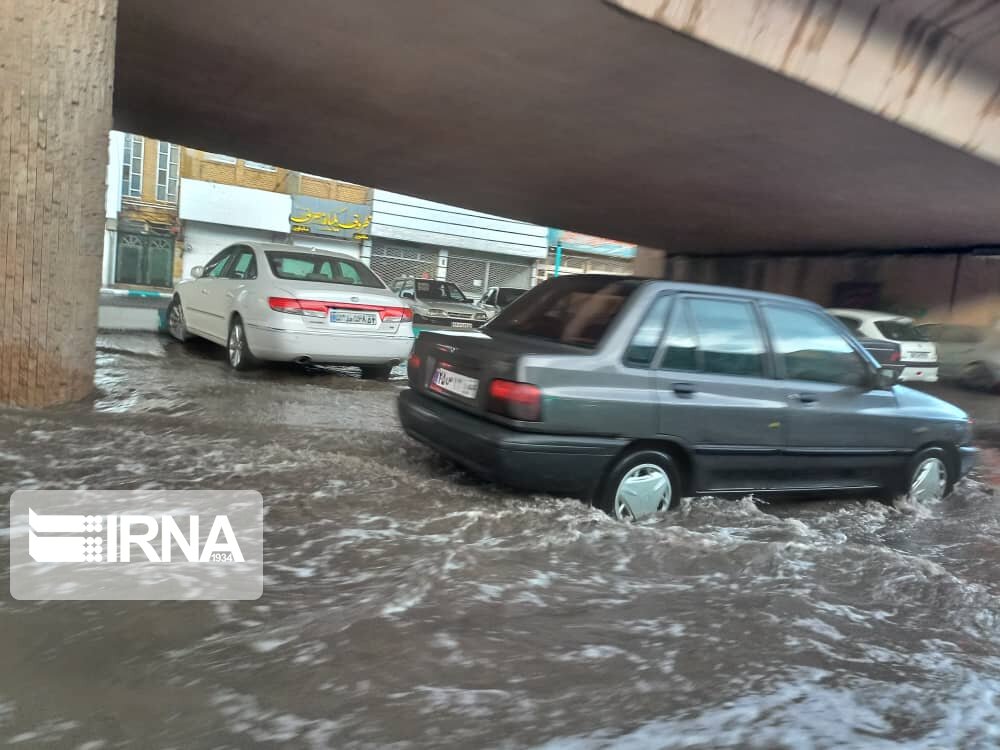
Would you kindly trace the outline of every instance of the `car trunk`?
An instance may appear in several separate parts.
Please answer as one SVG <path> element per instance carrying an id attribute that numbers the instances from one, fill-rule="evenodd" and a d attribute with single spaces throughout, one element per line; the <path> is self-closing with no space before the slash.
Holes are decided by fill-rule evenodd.
<path id="1" fill-rule="evenodd" d="M 509 421 L 490 413 L 490 383 L 495 379 L 518 381 L 518 366 L 522 358 L 534 354 L 582 354 L 581 348 L 542 340 L 508 334 L 481 332 L 424 332 L 417 338 L 410 363 L 409 374 L 411 388 L 430 397 L 442 400 L 457 408 L 501 422 Z"/>
<path id="2" fill-rule="evenodd" d="M 316 310 L 325 309 L 325 314 L 311 314 L 304 317 L 305 323 L 310 329 L 349 334 L 354 333 L 370 335 L 393 335 L 397 333 L 401 322 L 398 311 L 409 306 L 390 292 L 371 287 L 320 282 L 280 280 L 274 296 L 280 293 L 295 300 L 322 303 Z M 394 310 L 397 314 L 386 314 Z"/>

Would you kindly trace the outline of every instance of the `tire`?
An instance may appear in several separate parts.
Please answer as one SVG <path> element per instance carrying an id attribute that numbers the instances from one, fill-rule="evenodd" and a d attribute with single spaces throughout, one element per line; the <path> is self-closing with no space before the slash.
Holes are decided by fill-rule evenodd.
<path id="1" fill-rule="evenodd" d="M 170 335 L 182 343 L 190 339 L 191 335 L 187 328 L 182 305 L 179 296 L 175 295 L 168 306 L 166 315 L 167 319 L 167 325 Z"/>
<path id="2" fill-rule="evenodd" d="M 996 384 L 992 375 L 986 366 L 980 362 L 975 362 L 967 365 L 963 368 L 960 378 L 960 384 L 970 389 L 988 391 L 993 390 Z"/>
<path id="3" fill-rule="evenodd" d="M 242 321 L 238 315 L 234 315 L 230 323 L 227 341 L 227 351 L 229 364 L 236 371 L 246 371 L 252 369 L 256 364 L 256 360 L 253 356 L 247 341 L 244 327 Z"/>
<path id="4" fill-rule="evenodd" d="M 945 450 L 937 447 L 930 447 L 919 452 L 910 459 L 901 491 L 904 497 L 919 503 L 938 502 L 951 494 L 955 483 L 955 473 L 953 464 Z"/>
<path id="5" fill-rule="evenodd" d="M 659 451 L 644 449 L 629 453 L 616 463 L 606 475 L 595 502 L 596 506 L 617 520 L 633 521 L 655 512 L 667 511 L 677 506 L 682 495 L 682 476 L 673 458 L 667 454 Z M 665 487 L 657 486 L 665 479 Z"/>
<path id="6" fill-rule="evenodd" d="M 364 365 L 360 367 L 362 379 L 370 380 L 385 381 L 389 380 L 392 371 L 394 367 L 391 363 L 384 365 Z"/>

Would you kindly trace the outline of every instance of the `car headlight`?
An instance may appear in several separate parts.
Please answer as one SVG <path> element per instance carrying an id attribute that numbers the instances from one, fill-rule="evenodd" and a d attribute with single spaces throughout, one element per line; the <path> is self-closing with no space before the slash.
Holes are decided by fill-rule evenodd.
<path id="1" fill-rule="evenodd" d="M 486 320 L 488 316 L 484 313 L 477 313 L 475 317 L 476 320 Z"/>
<path id="2" fill-rule="evenodd" d="M 428 315 L 438 317 L 446 317 L 448 313 L 444 310 L 431 308 L 427 312 Z"/>

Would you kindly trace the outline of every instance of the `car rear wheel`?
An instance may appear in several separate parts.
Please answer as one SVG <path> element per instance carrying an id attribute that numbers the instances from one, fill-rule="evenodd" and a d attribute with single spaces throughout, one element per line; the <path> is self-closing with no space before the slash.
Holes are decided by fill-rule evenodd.
<path id="1" fill-rule="evenodd" d="M 227 345 L 228 359 L 232 368 L 238 371 L 245 371 L 253 368 L 256 362 L 249 348 L 246 338 L 245 330 L 241 320 L 238 316 L 234 316 L 230 324 Z"/>
<path id="2" fill-rule="evenodd" d="M 385 381 L 390 378 L 393 367 L 390 363 L 385 365 L 365 365 L 360 367 L 362 379 Z"/>
<path id="3" fill-rule="evenodd" d="M 182 305 L 179 297 L 175 295 L 172 299 L 167 310 L 167 322 L 168 330 L 173 337 L 179 341 L 184 342 L 190 338 L 190 334 L 187 328 Z"/>
<path id="4" fill-rule="evenodd" d="M 651 450 L 639 450 L 623 457 L 610 471 L 594 504 L 614 518 L 625 521 L 635 521 L 654 513 L 666 511 L 676 506 L 680 499 L 682 486 L 680 473 L 674 460 L 668 454 Z"/>
<path id="5" fill-rule="evenodd" d="M 906 489 L 906 497 L 917 503 L 932 503 L 940 501 L 949 495 L 953 489 L 954 479 L 947 455 L 942 448 L 928 448 L 920 452 L 911 459 L 908 471 Z"/>

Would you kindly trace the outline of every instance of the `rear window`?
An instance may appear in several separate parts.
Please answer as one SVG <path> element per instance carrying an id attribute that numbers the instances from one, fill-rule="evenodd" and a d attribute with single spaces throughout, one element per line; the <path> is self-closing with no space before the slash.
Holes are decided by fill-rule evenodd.
<path id="1" fill-rule="evenodd" d="M 498 290 L 497 299 L 497 304 L 504 306 L 509 305 L 525 293 L 526 290 L 510 288 L 502 288 Z"/>
<path id="2" fill-rule="evenodd" d="M 465 303 L 470 301 L 462 292 L 457 285 L 451 282 L 445 282 L 437 280 L 415 280 L 416 297 L 425 301 L 448 301 L 461 303 Z"/>
<path id="3" fill-rule="evenodd" d="M 898 341 L 927 341 L 926 336 L 914 326 L 912 322 L 907 320 L 883 320 L 875 322 L 875 326 L 883 336 L 891 340 Z"/>
<path id="4" fill-rule="evenodd" d="M 278 251 L 265 251 L 272 273 L 279 279 L 349 285 L 376 288 L 384 288 L 383 284 L 373 272 L 362 263 L 347 259 L 334 258 L 319 254 Z"/>
<path id="5" fill-rule="evenodd" d="M 547 282 L 521 297 L 503 311 L 488 327 L 492 330 L 593 349 L 599 344 L 628 299 L 642 282 L 634 280 L 609 279 L 602 277 L 581 277 L 560 279 Z"/>

